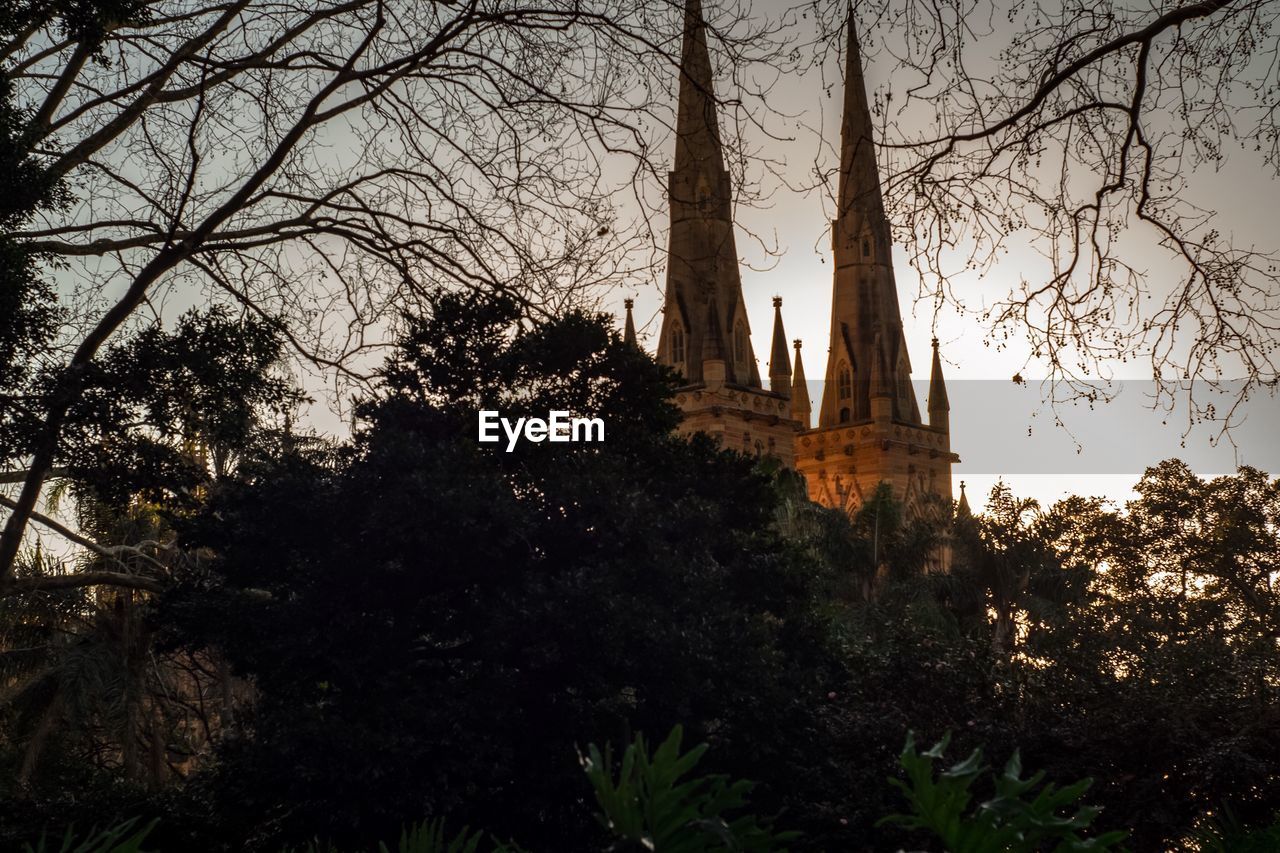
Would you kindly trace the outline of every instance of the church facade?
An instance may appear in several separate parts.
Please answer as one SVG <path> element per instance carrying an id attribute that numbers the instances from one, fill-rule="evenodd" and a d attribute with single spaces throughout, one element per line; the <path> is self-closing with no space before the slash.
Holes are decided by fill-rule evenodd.
<path id="1" fill-rule="evenodd" d="M 831 229 L 835 265 L 830 338 L 825 379 L 815 426 L 798 339 L 790 347 L 783 328 L 780 298 L 775 297 L 766 389 L 761 381 L 743 298 L 732 216 L 730 176 L 725 168 L 701 0 L 686 0 L 674 162 L 668 186 L 671 219 L 663 314 L 656 358 L 685 377 L 675 399 L 683 414 L 681 432 L 708 432 L 728 448 L 772 456 L 803 475 L 812 501 L 852 513 L 882 481 L 912 510 L 921 511 L 927 503 L 952 503 L 951 466 L 960 459 L 950 448 L 949 407 L 936 338 L 933 342 L 930 386 L 924 421 L 910 381 L 911 369 L 892 265 L 891 234 L 883 203 L 873 140 L 873 128 L 853 19 L 849 23 L 837 214 Z M 635 340 L 628 303 L 627 337 Z"/>

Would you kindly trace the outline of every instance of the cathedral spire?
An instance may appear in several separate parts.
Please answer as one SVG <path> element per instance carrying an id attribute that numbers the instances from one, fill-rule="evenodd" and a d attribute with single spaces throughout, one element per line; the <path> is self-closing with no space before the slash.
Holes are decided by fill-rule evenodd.
<path id="1" fill-rule="evenodd" d="M 702 12 L 701 0 L 687 0 L 684 21 L 676 136 L 675 172 L 699 168 L 705 165 L 712 171 L 724 172 L 724 164 L 719 129 L 713 76 L 706 36 L 706 25 Z"/>
<path id="2" fill-rule="evenodd" d="M 838 222 L 859 232 L 867 228 L 881 230 L 877 226 L 885 219 L 874 144 L 874 127 L 863 72 L 860 46 L 857 35 L 853 9 L 850 4 L 847 31 L 845 87 L 841 137 L 841 169 L 840 173 Z M 886 226 L 883 236 L 888 237 Z"/>
<path id="3" fill-rule="evenodd" d="M 934 337 L 932 343 L 933 352 L 930 384 L 927 405 L 929 416 L 929 425 L 934 428 L 949 432 L 949 402 L 943 376 L 938 339 Z"/>
<path id="4" fill-rule="evenodd" d="M 633 346 L 637 346 L 637 339 L 633 317 L 633 310 L 634 300 L 629 298 L 624 300 L 625 314 L 625 322 L 623 339 L 625 343 Z"/>
<path id="5" fill-rule="evenodd" d="M 732 190 L 721 144 L 712 71 L 701 0 L 687 0 L 685 8 L 674 165 L 669 175 L 670 231 L 663 322 L 658 345 L 658 360 L 679 370 L 690 384 L 703 382 L 704 345 L 713 346 L 721 353 L 710 361 L 723 360 L 726 380 L 747 387 L 761 388 L 759 372 L 751 345 L 749 323 L 744 309 L 732 214 Z M 714 324 L 707 316 L 715 311 Z M 714 339 L 707 337 L 714 327 Z"/>
<path id="6" fill-rule="evenodd" d="M 781 310 L 782 301 L 781 297 L 774 297 L 773 304 L 775 311 L 772 345 L 769 366 L 770 390 L 785 395 L 790 396 L 792 371 L 786 337 L 783 325 Z"/>
<path id="7" fill-rule="evenodd" d="M 791 391 L 792 415 L 801 425 L 803 429 L 810 429 L 811 404 L 808 392 L 801 354 L 802 341 L 797 338 L 794 342 L 795 356 L 795 362 L 792 387 Z"/>
<path id="8" fill-rule="evenodd" d="M 837 208 L 832 234 L 835 263 L 831 342 L 819 427 L 872 419 L 872 398 L 879 395 L 888 399 L 890 419 L 908 424 L 921 424 L 919 407 L 909 384 L 910 367 L 893 272 L 891 230 L 884 208 L 877 167 L 872 116 L 853 11 L 850 6 L 847 34 L 846 77 Z"/>

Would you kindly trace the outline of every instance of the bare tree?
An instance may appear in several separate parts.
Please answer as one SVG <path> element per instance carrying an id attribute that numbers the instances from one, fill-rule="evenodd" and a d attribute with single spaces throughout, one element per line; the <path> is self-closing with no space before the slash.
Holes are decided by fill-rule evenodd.
<path id="1" fill-rule="evenodd" d="M 1230 155 L 1258 162 L 1262 182 L 1280 177 L 1280 5 L 1266 0 L 1101 0 L 979 0 L 880 2 L 855 6 L 865 52 L 890 69 L 891 84 L 876 93 L 890 214 L 925 285 L 920 297 L 976 315 L 991 326 L 992 339 L 1025 338 L 1035 359 L 1048 369 L 1056 399 L 1106 396 L 1104 378 L 1118 361 L 1147 360 L 1161 399 L 1189 401 L 1192 417 L 1215 416 L 1228 425 L 1235 404 L 1277 381 L 1277 341 L 1280 337 L 1280 244 L 1260 247 L 1232 242 L 1233 210 L 1208 209 L 1194 201 Z M 849 4 L 817 0 L 798 7 L 817 19 L 819 43 L 842 48 Z M 989 303 L 948 283 L 953 273 L 974 269 L 1011 284 Z M 1013 240 L 1028 243 L 1045 256 L 1046 275 L 998 267 L 1004 248 Z M 1216 409 L 1191 393 L 1191 382 L 1228 391 L 1230 404 Z"/>
<path id="2" fill-rule="evenodd" d="M 57 381 L 41 403 L 39 442 L 6 481 L 21 481 L 0 539 L 0 587 L 10 584 L 15 553 L 58 454 L 61 427 L 103 345 L 132 325 L 158 322 L 167 303 L 229 302 L 274 323 L 307 361 L 330 374 L 359 377 L 361 355 L 380 343 L 400 310 L 412 309 L 424 292 L 440 285 L 514 293 L 534 312 L 553 312 L 601 283 L 626 281 L 633 228 L 618 220 L 612 200 L 637 175 L 663 173 L 654 154 L 669 128 L 683 4 L 600 0 L 549 0 L 533 4 L 485 0 L 327 0 L 299 3 L 276 0 L 114 0 L 110 4 L 71 3 L 89 22 L 55 16 L 54 4 L 28 0 L 1 22 L 0 68 L 18 103 L 29 108 L 21 136 L 47 181 L 60 183 L 67 196 L 25 218 L 13 237 L 59 284 L 65 323 L 42 368 Z M 731 62 L 763 61 L 779 54 L 775 28 L 753 20 L 747 7 L 721 3 L 710 23 Z"/>

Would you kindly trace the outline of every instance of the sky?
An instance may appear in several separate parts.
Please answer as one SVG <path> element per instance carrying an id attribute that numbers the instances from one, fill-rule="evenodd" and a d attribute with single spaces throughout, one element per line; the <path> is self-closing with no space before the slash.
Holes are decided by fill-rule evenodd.
<path id="1" fill-rule="evenodd" d="M 991 329 L 976 318 L 914 301 L 921 282 L 907 262 L 905 246 L 894 246 L 894 264 L 913 373 L 923 412 L 933 335 L 940 337 L 951 406 L 952 447 L 963 460 L 954 468 L 955 481 L 965 481 L 971 504 L 980 505 L 995 482 L 1002 479 L 1018 494 L 1047 504 L 1073 493 L 1126 500 L 1144 469 L 1174 455 L 1184 459 L 1202 476 L 1225 474 L 1246 463 L 1280 476 L 1280 443 L 1275 437 L 1280 418 L 1280 398 L 1256 395 L 1240 412 L 1242 423 L 1224 439 L 1214 424 L 1191 425 L 1186 406 L 1153 406 L 1149 364 L 1112 365 L 1114 401 L 1108 404 L 1051 407 L 1043 403 L 1045 367 L 1027 360 L 1028 345 L 1014 338 L 1003 350 L 993 346 Z M 744 296 L 750 319 L 754 349 L 764 376 L 773 319 L 771 297 L 781 295 L 787 338 L 801 338 L 811 399 L 820 400 L 829 336 L 832 265 L 824 212 L 833 206 L 814 193 L 803 194 L 782 188 L 773 193 L 766 207 L 737 206 L 736 214 Z M 1219 170 L 1207 168 L 1189 176 L 1188 191 L 1195 202 L 1223 212 L 1218 225 L 1240 245 L 1280 248 L 1280 183 L 1252 151 L 1235 150 Z M 821 71 L 781 79 L 773 95 L 822 138 L 798 130 L 790 143 L 766 138 L 742 122 L 745 144 L 794 167 L 790 178 L 802 183 L 825 145 L 828 157 L 838 144 L 842 72 L 834 54 Z M 1005 256 L 985 280 L 964 273 L 950 280 L 969 300 L 980 301 L 1025 274 L 1033 277 L 1046 264 L 1031 245 L 1014 238 Z M 653 352 L 661 322 L 662 270 L 646 286 L 616 290 L 605 306 L 621 317 L 623 298 L 634 297 L 640 342 Z M 870 39 L 864 39 L 864 72 L 869 88 L 883 95 L 889 88 L 890 57 Z M 1174 273 L 1157 252 L 1131 258 L 1155 282 Z M 777 246 L 777 252 L 765 252 L 751 234 Z M 836 82 L 832 92 L 823 91 L 823 77 Z M 733 96 L 721 80 L 720 97 Z M 1015 373 L 1027 380 L 1024 385 L 1013 384 Z"/>

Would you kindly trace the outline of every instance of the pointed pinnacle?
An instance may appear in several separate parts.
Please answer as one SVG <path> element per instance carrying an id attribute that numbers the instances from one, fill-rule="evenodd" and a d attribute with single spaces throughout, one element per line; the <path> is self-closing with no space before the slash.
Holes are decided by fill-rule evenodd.
<path id="1" fill-rule="evenodd" d="M 623 342 L 633 346 L 637 346 L 637 339 L 632 312 L 634 300 L 629 298 L 624 300 L 625 312 L 626 310 Z"/>
<path id="2" fill-rule="evenodd" d="M 942 370 L 938 338 L 934 337 L 932 342 L 933 352 L 930 385 L 927 405 L 930 412 L 941 411 L 949 411 L 949 402 Z"/>
<path id="3" fill-rule="evenodd" d="M 775 381 L 782 385 L 782 389 L 774 388 L 775 391 L 785 391 L 789 384 L 792 372 L 789 349 L 786 339 L 781 312 L 782 297 L 774 297 L 773 302 L 775 313 L 772 345 L 769 366 L 769 373 L 772 385 Z"/>
<path id="4" fill-rule="evenodd" d="M 874 129 L 862 66 L 861 52 L 856 30 L 855 16 L 850 4 L 847 32 L 845 90 L 842 124 L 841 163 L 838 216 L 842 219 L 854 216 L 863 221 L 868 217 L 882 215 L 883 205 L 878 177 L 874 144 Z"/>
<path id="5" fill-rule="evenodd" d="M 802 343 L 800 339 L 794 340 L 795 358 L 791 395 L 793 416 L 800 420 L 805 430 L 810 427 L 811 404 L 801 354 Z"/>

